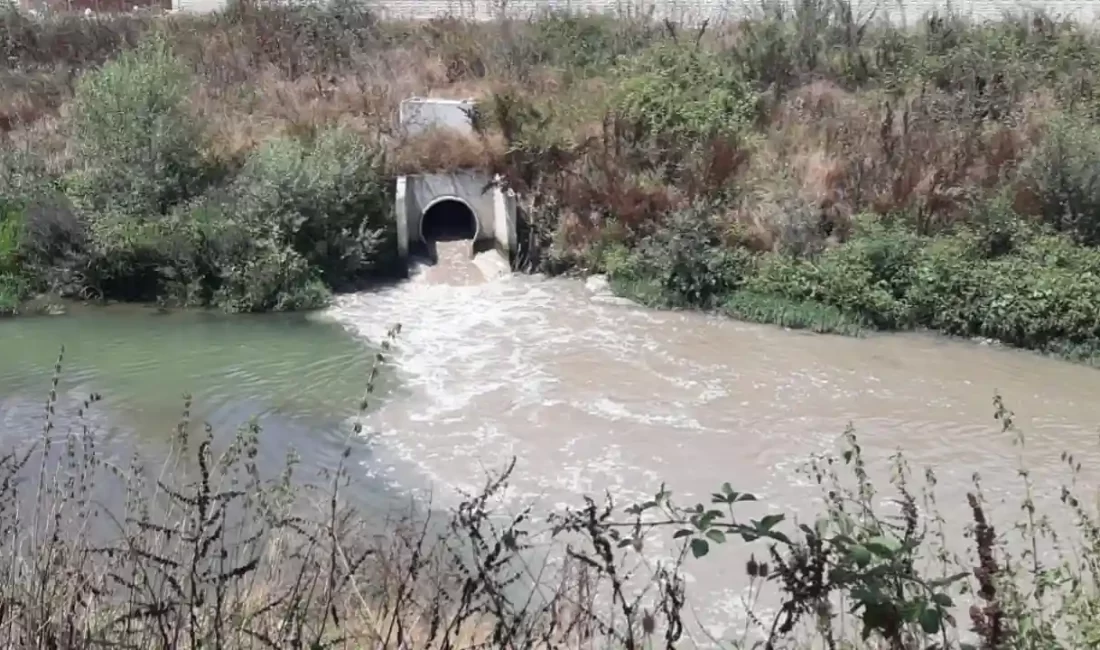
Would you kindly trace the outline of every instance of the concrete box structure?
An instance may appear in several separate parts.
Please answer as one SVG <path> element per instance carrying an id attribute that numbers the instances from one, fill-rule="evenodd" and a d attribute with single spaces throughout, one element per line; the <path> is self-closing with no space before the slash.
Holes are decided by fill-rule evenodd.
<path id="1" fill-rule="evenodd" d="M 473 247 L 491 245 L 510 259 L 516 250 L 516 202 L 511 192 L 503 188 L 488 174 L 475 170 L 401 176 L 396 181 L 395 212 L 400 256 L 406 257 L 417 244 L 430 244 L 425 235 L 425 215 L 439 207 L 460 207 L 474 218 Z M 469 111 L 474 107 L 473 101 L 411 98 L 400 105 L 400 123 L 407 133 L 414 134 L 433 128 L 445 128 L 470 133 Z"/>
<path id="2" fill-rule="evenodd" d="M 458 100 L 423 98 L 414 98 L 405 99 L 399 106 L 399 122 L 407 134 L 416 135 L 433 128 L 444 128 L 465 134 L 473 133 L 469 115 L 476 107 L 474 100 Z"/>

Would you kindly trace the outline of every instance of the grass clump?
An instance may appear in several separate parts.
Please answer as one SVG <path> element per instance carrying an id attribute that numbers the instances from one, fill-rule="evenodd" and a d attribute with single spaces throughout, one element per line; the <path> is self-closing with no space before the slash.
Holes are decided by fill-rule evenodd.
<path id="1" fill-rule="evenodd" d="M 820 333 L 830 333 L 857 336 L 868 330 L 872 327 L 857 316 L 853 316 L 832 305 L 806 301 L 795 300 L 774 294 L 762 294 L 747 290 L 742 290 L 729 295 L 719 307 L 717 311 L 736 319 L 751 322 L 772 324 L 791 329 L 805 329 Z"/>
<path id="2" fill-rule="evenodd" d="M 20 258 L 24 225 L 22 212 L 18 206 L 0 203 L 0 315 L 11 315 L 17 311 L 21 302 L 30 294 L 30 285 L 25 277 Z"/>

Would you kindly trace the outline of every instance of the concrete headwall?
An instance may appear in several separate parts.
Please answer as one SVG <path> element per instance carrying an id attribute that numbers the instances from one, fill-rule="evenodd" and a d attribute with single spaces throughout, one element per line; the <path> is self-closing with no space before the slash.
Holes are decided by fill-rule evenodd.
<path id="1" fill-rule="evenodd" d="M 406 207 L 408 215 L 407 219 L 410 241 L 421 238 L 421 218 L 428 208 L 443 200 L 454 200 L 464 204 L 471 209 L 477 222 L 477 240 L 494 240 L 496 228 L 494 196 L 492 190 L 486 188 L 492 179 L 487 175 L 475 172 L 453 172 L 455 173 L 414 175 L 406 177 Z"/>
<path id="2" fill-rule="evenodd" d="M 604 13 L 608 12 L 632 15 L 644 14 L 651 9 L 656 17 L 687 21 L 744 16 L 759 6 L 759 0 L 363 0 L 386 17 L 424 19 L 442 16 L 456 16 L 479 20 L 487 20 L 500 16 L 502 6 L 509 17 L 523 17 L 549 9 Z M 873 11 L 898 23 L 909 24 L 927 12 L 944 9 L 949 5 L 953 10 L 978 19 L 996 19 L 1008 11 L 1040 6 L 1050 13 L 1072 17 L 1085 21 L 1100 21 L 1100 0 L 1047 0 L 1043 2 L 1019 2 L 1015 0 L 892 0 L 853 0 L 853 5 L 862 13 Z M 177 9 L 193 11 L 208 11 L 222 8 L 227 0 L 173 0 Z"/>
<path id="3" fill-rule="evenodd" d="M 455 201 L 469 208 L 477 223 L 475 240 L 479 242 L 491 242 L 493 247 L 508 255 L 514 252 L 516 244 L 515 203 L 510 193 L 491 183 L 492 179 L 488 174 L 474 171 L 461 171 L 448 173 L 402 176 L 397 179 L 395 215 L 397 225 L 399 253 L 402 257 L 407 256 L 411 247 L 423 241 L 422 228 L 423 215 L 433 206 L 443 201 Z"/>
<path id="4" fill-rule="evenodd" d="M 402 256 L 408 255 L 410 247 L 423 240 L 422 223 L 424 214 L 433 206 L 443 201 L 454 201 L 462 204 L 471 211 L 477 223 L 475 241 L 492 242 L 495 248 L 508 255 L 514 252 L 516 243 L 515 202 L 511 194 L 500 187 L 489 174 L 474 170 L 466 170 L 447 173 L 421 174 L 402 176 L 397 179 L 395 213 L 397 225 L 399 251 Z M 473 101 L 415 98 L 402 101 L 399 110 L 399 121 L 406 134 L 413 135 L 435 127 L 463 133 L 473 132 L 468 113 L 476 106 Z"/>

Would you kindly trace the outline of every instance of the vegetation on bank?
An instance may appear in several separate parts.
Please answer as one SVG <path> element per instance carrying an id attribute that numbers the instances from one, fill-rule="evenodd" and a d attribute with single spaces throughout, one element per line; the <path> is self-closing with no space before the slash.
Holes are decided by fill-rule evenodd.
<path id="1" fill-rule="evenodd" d="M 344 462 L 318 477 L 305 477 L 293 458 L 274 476 L 259 467 L 263 432 L 253 423 L 234 433 L 214 431 L 192 420 L 189 399 L 177 428 L 161 442 L 167 450 L 163 464 L 117 456 L 92 422 L 99 396 L 68 401 L 59 357 L 40 434 L 16 435 L 0 459 L 0 641 L 4 648 L 328 648 L 473 649 L 693 647 L 699 643 L 739 649 L 994 650 L 1086 650 L 1100 639 L 1095 613 L 1100 600 L 1097 578 L 1096 514 L 1077 478 L 1080 466 L 1067 456 L 1061 499 L 1041 500 L 1021 465 L 1019 521 L 995 522 L 977 476 L 966 500 L 972 520 L 965 530 L 950 528 L 941 513 L 933 469 L 918 480 L 900 455 L 891 459 L 889 496 L 879 492 L 854 432 L 846 431 L 839 454 L 812 458 L 803 470 L 821 489 L 816 516 L 797 521 L 762 506 L 757 497 L 729 483 L 717 487 L 705 504 L 683 504 L 663 485 L 648 502 L 629 504 L 581 495 L 573 506 L 550 513 L 499 506 L 513 467 L 504 468 L 452 509 L 417 508 L 380 518 L 355 508 L 344 496 L 355 471 Z M 735 543 L 753 551 L 744 574 L 746 622 L 717 640 L 702 637 L 687 605 L 691 594 L 684 574 L 719 559 Z M 1008 409 L 993 400 L 1002 435 L 1026 444 Z M 372 399 L 369 380 L 362 410 Z"/>
<path id="2" fill-rule="evenodd" d="M 853 221 L 851 239 L 809 258 L 776 254 L 760 256 L 707 243 L 694 223 L 688 233 L 671 228 L 653 236 L 634 252 L 618 250 L 605 261 L 620 290 L 649 304 L 674 307 L 706 307 L 741 319 L 853 334 L 866 329 L 889 330 L 929 329 L 951 335 L 989 339 L 1087 362 L 1096 361 L 1100 336 L 1100 249 L 1078 245 L 1065 237 L 1016 218 L 987 229 L 957 227 L 952 233 L 924 237 L 898 221 L 867 216 Z"/>
<path id="3" fill-rule="evenodd" d="M 792 6 L 765 3 L 752 19 L 691 28 L 634 17 L 547 15 L 479 24 L 443 19 L 422 23 L 381 22 L 363 5 L 338 3 L 327 9 L 268 7 L 245 3 L 213 16 L 26 17 L 10 10 L 0 19 L 4 96 L 0 101 L 0 312 L 32 293 L 215 306 L 235 312 L 307 308 L 324 303 L 329 292 L 395 273 L 390 181 L 396 173 L 475 167 L 496 172 L 523 198 L 520 269 L 553 273 L 608 272 L 617 290 L 653 305 L 720 310 L 740 318 L 832 331 L 924 328 L 1090 359 L 1100 342 L 1100 318 L 1094 312 L 1100 231 L 1099 35 L 1082 26 L 1037 12 L 977 25 L 951 14 L 928 15 L 907 31 L 856 13 L 842 0 L 801 0 Z M 413 95 L 480 98 L 475 136 L 407 137 L 393 127 L 399 101 Z"/>

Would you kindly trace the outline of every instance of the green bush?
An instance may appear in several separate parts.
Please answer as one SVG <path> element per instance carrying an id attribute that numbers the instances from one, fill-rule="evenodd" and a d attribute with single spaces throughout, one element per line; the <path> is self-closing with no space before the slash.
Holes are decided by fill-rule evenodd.
<path id="1" fill-rule="evenodd" d="M 831 306 L 883 329 L 905 328 L 913 324 L 907 293 L 912 283 L 912 268 L 922 245 L 917 237 L 897 227 L 868 222 L 862 224 L 851 241 L 811 259 L 800 259 L 782 255 L 771 256 L 762 265 L 759 273 L 747 283 L 747 288 L 754 293 L 779 296 L 790 300 L 815 302 Z"/>
<path id="2" fill-rule="evenodd" d="M 245 227 L 253 238 L 270 242 L 272 247 L 293 249 L 330 286 L 343 287 L 371 273 L 388 270 L 396 260 L 395 225 L 392 216 L 392 204 L 381 150 L 368 146 L 352 132 L 337 128 L 323 131 L 311 142 L 288 138 L 268 142 L 249 159 L 236 180 L 233 190 L 233 218 Z"/>
<path id="3" fill-rule="evenodd" d="M 681 308 L 714 308 L 730 293 L 738 289 L 753 269 L 755 257 L 747 250 L 726 245 L 719 226 L 705 207 L 696 207 L 671 214 L 661 228 L 644 239 L 632 254 L 613 253 L 605 262 L 611 280 L 620 291 L 628 290 L 634 299 L 651 305 Z"/>
<path id="4" fill-rule="evenodd" d="M 226 311 L 237 312 L 286 311 L 313 309 L 324 306 L 329 298 L 329 291 L 304 259 L 295 251 L 286 248 L 278 249 L 259 247 L 250 251 L 250 255 L 223 268 L 225 278 L 213 301 Z"/>
<path id="5" fill-rule="evenodd" d="M 1070 234 L 1080 242 L 1089 245 L 1100 245 L 1100 128 L 1083 121 L 1064 119 L 1054 123 L 1030 159 L 1026 161 L 1022 173 L 1039 197 L 1044 220 L 1056 229 Z"/>
<path id="6" fill-rule="evenodd" d="M 184 304 L 210 304 L 230 313 L 298 310 L 318 308 L 326 304 L 330 295 L 320 278 L 320 273 L 298 253 L 272 236 L 257 223 L 239 218 L 231 196 L 211 195 L 177 211 L 171 219 L 160 222 L 158 230 L 159 254 L 173 266 L 162 270 L 164 285 L 163 293 Z"/>
<path id="7" fill-rule="evenodd" d="M 350 286 L 367 275 L 391 269 L 396 259 L 395 233 L 381 147 L 369 147 L 351 132 L 331 128 L 308 140 L 286 138 L 270 141 L 252 154 L 229 187 L 216 187 L 217 175 L 202 155 L 203 133 L 187 113 L 188 76 L 162 41 L 154 38 L 81 79 L 76 89 L 71 117 L 77 165 L 63 184 L 72 207 L 45 181 L 44 169 L 25 175 L 26 162 L 5 155 L 0 198 L 20 207 L 27 235 L 21 260 L 50 277 L 45 283 L 87 296 L 217 306 L 232 312 L 314 308 L 326 303 L 330 287 Z M 10 246 L 4 243 L 4 276 L 13 275 Z"/>
<path id="8" fill-rule="evenodd" d="M 0 202 L 0 315 L 14 312 L 24 292 L 23 285 L 17 274 L 19 270 L 17 260 L 19 226 L 16 213 L 6 210 L 4 205 Z"/>
<path id="9" fill-rule="evenodd" d="M 16 313 L 20 305 L 26 294 L 26 289 L 25 284 L 22 279 L 16 276 L 4 274 L 0 274 L 0 316 L 10 315 Z"/>
<path id="10" fill-rule="evenodd" d="M 590 71 L 599 73 L 616 64 L 620 57 L 633 55 L 656 39 L 659 32 L 643 20 L 623 20 L 605 15 L 584 15 L 559 11 L 549 11 L 531 22 L 531 39 L 537 52 L 536 58 L 539 63 L 548 62 L 583 74 Z"/>
<path id="11" fill-rule="evenodd" d="M 656 138 L 680 149 L 714 137 L 736 137 L 744 135 L 755 122 L 758 112 L 758 97 L 736 68 L 729 65 L 716 54 L 695 46 L 669 42 L 662 42 L 625 61 L 619 71 L 620 79 L 615 99 L 615 107 L 620 117 L 635 128 L 640 137 Z"/>
<path id="12" fill-rule="evenodd" d="M 184 305 L 215 305 L 230 312 L 302 309 L 324 306 L 329 296 L 328 287 L 348 287 L 368 275 L 390 269 L 396 255 L 390 199 L 380 151 L 367 146 L 352 132 L 331 128 L 306 141 L 287 137 L 270 141 L 252 154 L 229 187 L 208 189 L 204 195 L 188 199 L 187 192 L 176 195 L 163 213 L 150 220 L 131 210 L 137 203 L 125 204 L 127 209 L 106 209 L 89 217 L 91 237 L 84 276 L 94 295 L 140 300 L 162 300 Z"/>
<path id="13" fill-rule="evenodd" d="M 18 258 L 21 236 L 23 214 L 0 200 L 0 274 L 13 274 L 21 270 Z"/>
<path id="14" fill-rule="evenodd" d="M 9 277 L 18 277 L 24 290 L 50 290 L 65 294 L 77 292 L 79 282 L 74 282 L 76 268 L 82 266 L 87 233 L 84 225 L 72 209 L 70 202 L 59 189 L 40 158 L 26 151 L 11 149 L 0 151 L 0 221 L 4 221 L 0 258 L 0 266 Z"/>
<path id="15" fill-rule="evenodd" d="M 754 295 L 776 296 L 794 303 L 805 302 L 829 306 L 880 329 L 925 328 L 951 335 L 992 338 L 1014 346 L 1053 351 L 1072 349 L 1092 354 L 1100 345 L 1100 250 L 1079 246 L 1064 236 L 1018 225 L 1011 233 L 1011 251 L 992 254 L 987 231 L 965 231 L 949 236 L 921 238 L 894 227 L 875 226 L 860 228 L 852 240 L 811 260 L 769 255 L 744 287 Z"/>
<path id="16" fill-rule="evenodd" d="M 77 84 L 72 102 L 71 124 L 76 169 L 67 180 L 68 192 L 78 207 L 93 219 L 107 213 L 133 219 L 144 219 L 165 214 L 174 206 L 199 193 L 210 181 L 211 169 L 202 156 L 203 136 L 201 128 L 188 113 L 186 107 L 190 78 L 162 40 L 155 38 L 143 42 L 136 50 L 125 51 L 99 70 L 82 76 Z"/>
<path id="17" fill-rule="evenodd" d="M 23 213 L 19 207 L 0 198 L 0 315 L 13 313 L 30 292 L 30 284 L 25 275 L 20 254 L 23 236 Z"/>
<path id="18" fill-rule="evenodd" d="M 1095 348 L 1100 341 L 1100 314 L 1096 308 L 1100 300 L 1100 251 L 1075 245 L 1065 237 L 1051 234 L 1037 234 L 1019 243 L 1016 253 L 985 260 L 975 255 L 972 236 L 936 242 L 927 249 L 917 268 L 918 279 L 909 295 L 923 325 L 949 334 L 989 337 L 1017 346 L 1043 350 L 1056 350 L 1069 346 L 1081 349 Z"/>

